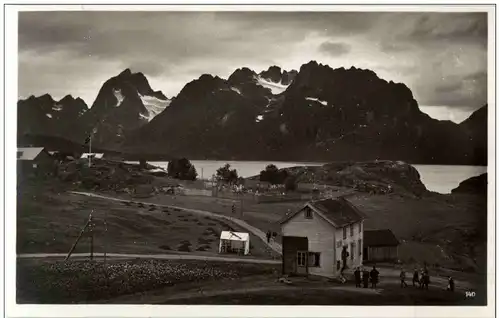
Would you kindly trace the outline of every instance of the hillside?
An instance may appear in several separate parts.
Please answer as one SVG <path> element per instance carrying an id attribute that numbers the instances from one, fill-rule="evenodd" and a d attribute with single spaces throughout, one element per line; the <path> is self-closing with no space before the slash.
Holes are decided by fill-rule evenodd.
<path id="1" fill-rule="evenodd" d="M 326 164 L 322 166 L 302 166 L 280 169 L 277 171 L 286 171 L 287 175 L 294 176 L 296 182 L 300 183 L 324 185 L 353 188 L 361 192 L 381 193 L 391 193 L 396 192 L 402 194 L 409 194 L 419 197 L 426 193 L 427 190 L 421 180 L 418 171 L 412 166 L 403 162 L 381 161 L 375 161 L 371 162 L 338 162 Z M 248 179 L 259 180 L 259 176 L 255 176 Z"/>
<path id="2" fill-rule="evenodd" d="M 488 187 L 487 172 L 478 176 L 472 177 L 461 182 L 458 187 L 452 190 L 452 193 L 463 194 L 476 194 L 487 195 L 487 185 Z"/>

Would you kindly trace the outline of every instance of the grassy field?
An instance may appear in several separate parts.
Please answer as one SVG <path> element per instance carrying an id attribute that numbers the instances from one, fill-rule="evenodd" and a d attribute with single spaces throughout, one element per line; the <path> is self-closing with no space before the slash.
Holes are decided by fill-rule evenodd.
<path id="1" fill-rule="evenodd" d="M 224 230 L 245 231 L 230 222 L 171 209 L 162 209 L 145 204 L 133 205 L 53 191 L 49 191 L 45 188 L 23 187 L 18 196 L 17 235 L 17 253 L 63 253 L 68 252 L 87 220 L 92 209 L 95 223 L 94 234 L 94 252 L 103 252 L 106 244 L 107 251 L 114 253 L 184 253 L 195 252 L 199 254 L 212 254 L 218 251 L 220 232 Z M 273 256 L 264 243 L 258 238 L 251 234 L 251 256 L 268 258 Z M 90 248 L 90 237 L 86 236 L 78 244 L 75 252 L 88 252 Z M 104 219 L 108 230 L 105 231 Z"/>
<path id="2" fill-rule="evenodd" d="M 371 195 L 364 192 L 349 196 L 349 200 L 368 216 L 365 222 L 365 229 L 391 229 L 401 242 L 399 249 L 399 257 L 402 262 L 409 265 L 426 263 L 438 267 L 445 267 L 460 270 L 481 272 L 485 274 L 486 262 L 486 220 L 487 214 L 486 197 L 477 195 L 460 195 L 456 194 L 444 195 L 431 193 L 421 198 L 397 194 L 383 195 Z M 252 225 L 264 231 L 268 230 L 280 232 L 279 220 L 288 212 L 299 209 L 307 202 L 257 203 L 247 200 L 243 205 L 243 215 L 237 215 Z M 231 215 L 231 207 L 233 203 L 239 208 L 241 203 L 237 201 L 210 197 L 196 196 L 179 196 L 160 195 L 142 200 L 151 202 L 197 209 L 201 209 L 226 215 Z"/>
<path id="3" fill-rule="evenodd" d="M 486 198 L 482 196 L 429 194 L 421 199 L 396 195 L 374 196 L 360 194 L 349 198 L 353 203 L 368 216 L 365 223 L 365 229 L 391 229 L 401 242 L 399 249 L 399 257 L 404 263 L 423 262 L 438 266 L 481 273 L 486 273 L 486 219 L 487 215 Z"/>

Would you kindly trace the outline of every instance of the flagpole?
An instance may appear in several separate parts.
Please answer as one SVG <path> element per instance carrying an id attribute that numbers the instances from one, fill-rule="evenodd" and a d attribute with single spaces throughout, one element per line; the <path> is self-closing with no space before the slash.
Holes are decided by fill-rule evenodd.
<path id="1" fill-rule="evenodd" d="M 92 155 L 91 150 L 91 146 L 92 134 L 90 134 L 89 137 L 89 168 L 91 165 L 91 159 Z"/>

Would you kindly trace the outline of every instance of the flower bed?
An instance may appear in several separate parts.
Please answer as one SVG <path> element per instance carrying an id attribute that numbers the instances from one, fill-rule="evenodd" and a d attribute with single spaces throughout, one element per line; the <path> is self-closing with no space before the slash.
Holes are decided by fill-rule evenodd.
<path id="1" fill-rule="evenodd" d="M 213 280 L 233 279 L 254 274 L 261 274 L 274 273 L 275 267 L 267 265 L 195 261 L 132 260 L 108 263 L 106 268 L 102 262 L 78 261 L 65 262 L 61 261 L 49 262 L 18 261 L 17 291 L 18 303 L 64 303 L 89 302 L 106 299 L 122 295 L 136 293 L 168 286 L 173 286 L 180 283 Z"/>

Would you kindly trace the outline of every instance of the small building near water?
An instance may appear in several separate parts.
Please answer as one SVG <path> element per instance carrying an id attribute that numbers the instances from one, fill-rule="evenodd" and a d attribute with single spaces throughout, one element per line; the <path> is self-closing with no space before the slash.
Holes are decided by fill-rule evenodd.
<path id="1" fill-rule="evenodd" d="M 238 232 L 228 231 L 222 231 L 220 237 L 219 253 L 235 253 L 241 255 L 248 255 L 250 251 L 250 238 L 249 233 Z"/>
<path id="2" fill-rule="evenodd" d="M 89 157 L 93 159 L 96 158 L 94 159 L 99 159 L 103 158 L 104 154 L 102 153 L 83 153 L 80 158 L 83 159 L 88 159 Z"/>
<path id="3" fill-rule="evenodd" d="M 308 202 L 303 208 L 288 214 L 281 220 L 281 227 L 283 256 L 282 271 L 284 275 L 315 275 L 329 277 L 336 277 L 344 265 L 343 253 L 344 249 L 349 254 L 344 254 L 346 265 L 349 269 L 362 265 L 363 227 L 365 215 L 360 211 L 344 197 L 338 197 Z"/>
<path id="4" fill-rule="evenodd" d="M 389 262 L 397 261 L 398 257 L 398 250 L 399 242 L 391 230 L 387 229 L 380 230 L 366 230 L 364 233 L 364 243 L 363 250 L 364 260 L 367 262 L 380 262 L 384 261 Z"/>
<path id="5" fill-rule="evenodd" d="M 21 148 L 17 148 L 17 174 L 27 176 L 25 175 L 36 174 L 42 171 L 49 171 L 53 163 L 53 160 L 50 154 L 42 147 L 23 147 Z"/>

